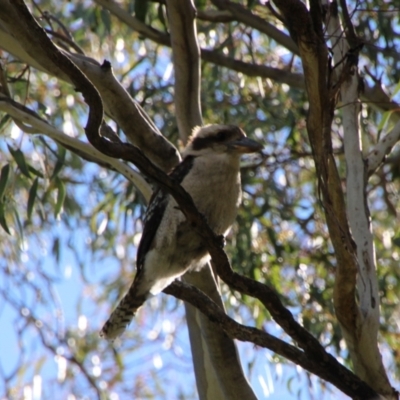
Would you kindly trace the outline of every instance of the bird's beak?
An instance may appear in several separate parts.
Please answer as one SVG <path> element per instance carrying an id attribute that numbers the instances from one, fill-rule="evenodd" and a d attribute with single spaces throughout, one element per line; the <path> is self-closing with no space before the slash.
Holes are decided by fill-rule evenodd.
<path id="1" fill-rule="evenodd" d="M 252 153 L 260 151 L 263 149 L 263 146 L 259 143 L 247 137 L 243 137 L 240 139 L 229 143 L 229 147 L 233 149 L 235 151 L 241 153 Z"/>

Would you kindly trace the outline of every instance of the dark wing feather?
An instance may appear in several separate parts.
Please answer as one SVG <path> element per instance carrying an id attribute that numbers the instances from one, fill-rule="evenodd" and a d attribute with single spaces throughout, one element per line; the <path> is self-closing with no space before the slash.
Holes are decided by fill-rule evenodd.
<path id="1" fill-rule="evenodd" d="M 137 254 L 137 271 L 139 272 L 144 262 L 145 257 L 150 248 L 156 233 L 163 217 L 165 209 L 166 209 L 170 195 L 165 191 L 161 189 L 157 189 L 153 194 L 150 200 L 148 208 L 144 219 L 145 223 Z M 180 184 L 188 173 L 192 167 L 195 156 L 188 156 L 179 164 L 173 169 L 169 175 L 173 179 Z"/>

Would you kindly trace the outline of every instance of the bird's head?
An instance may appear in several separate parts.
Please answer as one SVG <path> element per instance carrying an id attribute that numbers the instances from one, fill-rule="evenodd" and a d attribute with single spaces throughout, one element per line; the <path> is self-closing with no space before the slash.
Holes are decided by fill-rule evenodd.
<path id="1" fill-rule="evenodd" d="M 261 150 L 263 146 L 257 142 L 248 138 L 242 129 L 233 125 L 226 125 L 212 124 L 194 128 L 193 132 L 183 153 L 183 157 L 190 155 L 195 156 L 199 156 L 212 153 L 217 154 L 228 154 L 240 156 L 240 154 L 257 152 Z"/>

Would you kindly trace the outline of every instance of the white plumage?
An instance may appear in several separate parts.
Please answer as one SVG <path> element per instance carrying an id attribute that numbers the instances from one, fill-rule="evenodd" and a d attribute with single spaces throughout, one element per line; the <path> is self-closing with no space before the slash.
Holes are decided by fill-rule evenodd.
<path id="1" fill-rule="evenodd" d="M 160 190 L 153 195 L 146 215 L 144 229 L 137 255 L 137 273 L 131 287 L 102 329 L 101 334 L 109 339 L 113 339 L 121 334 L 129 323 L 137 310 L 150 294 L 154 295 L 160 292 L 174 280 L 184 274 L 188 269 L 203 265 L 209 256 L 200 238 L 190 226 L 171 195 Z M 240 154 L 258 151 L 262 148 L 258 143 L 247 138 L 244 132 L 239 127 L 228 125 L 207 125 L 207 126 L 195 128 L 187 146 L 182 154 L 183 160 L 170 174 L 172 178 L 177 180 L 191 196 L 199 211 L 205 216 L 208 223 L 215 233 L 219 235 L 227 233 L 234 222 L 241 199 L 240 174 Z"/>

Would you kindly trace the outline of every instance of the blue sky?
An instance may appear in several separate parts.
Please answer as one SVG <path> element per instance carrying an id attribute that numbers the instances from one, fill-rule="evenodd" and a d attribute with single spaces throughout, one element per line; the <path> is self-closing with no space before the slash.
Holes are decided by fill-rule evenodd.
<path id="1" fill-rule="evenodd" d="M 181 302 L 176 308 L 176 302 L 164 294 L 146 304 L 138 321 L 134 320 L 129 329 L 126 340 L 132 340 L 130 334 L 137 329 L 141 329 L 141 333 L 149 341 L 124 360 L 129 367 L 129 376 L 141 375 L 146 368 L 155 370 L 162 375 L 165 381 L 174 384 L 184 392 L 188 389 L 187 395 L 192 392 L 195 384 L 191 363 L 188 337 L 183 318 L 184 307 Z M 57 330 L 61 336 L 64 330 L 73 328 L 79 331 L 79 326 L 85 323 L 81 316 L 86 316 L 86 327 L 81 333 L 98 331 L 108 316 L 108 310 L 104 306 L 97 309 L 90 296 L 81 296 L 87 285 L 96 288 L 104 277 L 118 274 L 118 262 L 111 262 L 112 258 L 96 262 L 88 267 L 88 282 L 84 283 L 75 257 L 64 242 L 61 260 L 57 266 L 53 257 L 49 254 L 44 258 L 42 267 L 50 275 L 57 275 L 58 283 L 54 285 L 54 295 L 60 303 L 62 314 L 59 318 L 54 318 L 55 307 L 34 306 L 35 317 L 47 321 L 57 321 Z M 322 395 L 319 391 L 319 386 L 314 378 L 310 380 L 301 368 L 287 366 L 271 362 L 272 353 L 264 349 L 255 349 L 254 344 L 238 342 L 239 351 L 244 368 L 259 399 L 298 399 L 302 400 L 323 399 L 346 399 L 340 393 Z M 56 395 L 60 399 L 69 399 L 68 386 L 57 380 L 63 365 L 59 358 L 41 346 L 34 329 L 29 329 L 22 336 L 26 353 L 23 355 L 27 367 L 26 371 L 20 371 L 13 381 L 32 389 L 24 395 L 24 400 L 41 400 Z M 21 319 L 10 306 L 4 305 L 0 311 L 0 323 L 4 330 L 3 339 L 0 343 L 0 365 L 5 376 L 9 375 L 14 369 L 21 351 L 15 332 L 15 327 L 21 325 Z M 89 254 L 85 254 L 85 232 L 76 231 L 74 245 L 78 248 L 82 261 L 91 262 Z M 107 346 L 106 342 L 100 342 L 97 354 L 92 357 L 93 366 L 91 370 L 94 375 L 106 356 Z M 160 312 L 156 311 L 161 301 L 161 296 L 171 304 Z M 42 391 L 37 391 L 37 376 L 42 376 Z M 34 369 L 35 361 L 43 358 L 40 370 Z M 61 359 L 66 350 L 63 345 L 57 349 Z M 4 393 L 3 383 L 0 379 L 0 393 Z M 55 229 L 62 233 L 62 222 Z M 120 399 L 126 399 L 125 395 L 117 392 Z M 40 279 L 33 277 L 31 281 L 41 283 Z M 168 344 L 171 334 L 176 337 Z M 173 396 L 168 398 L 173 400 L 176 392 L 172 390 Z M 151 376 L 146 383 L 151 385 Z M 25 300 L 29 303 L 29 293 Z M 165 396 L 155 397 L 164 400 Z M 30 260 L 26 262 L 28 269 Z M 96 290 L 102 290 L 100 285 Z M 4 281 L 0 287 L 4 288 Z"/>

